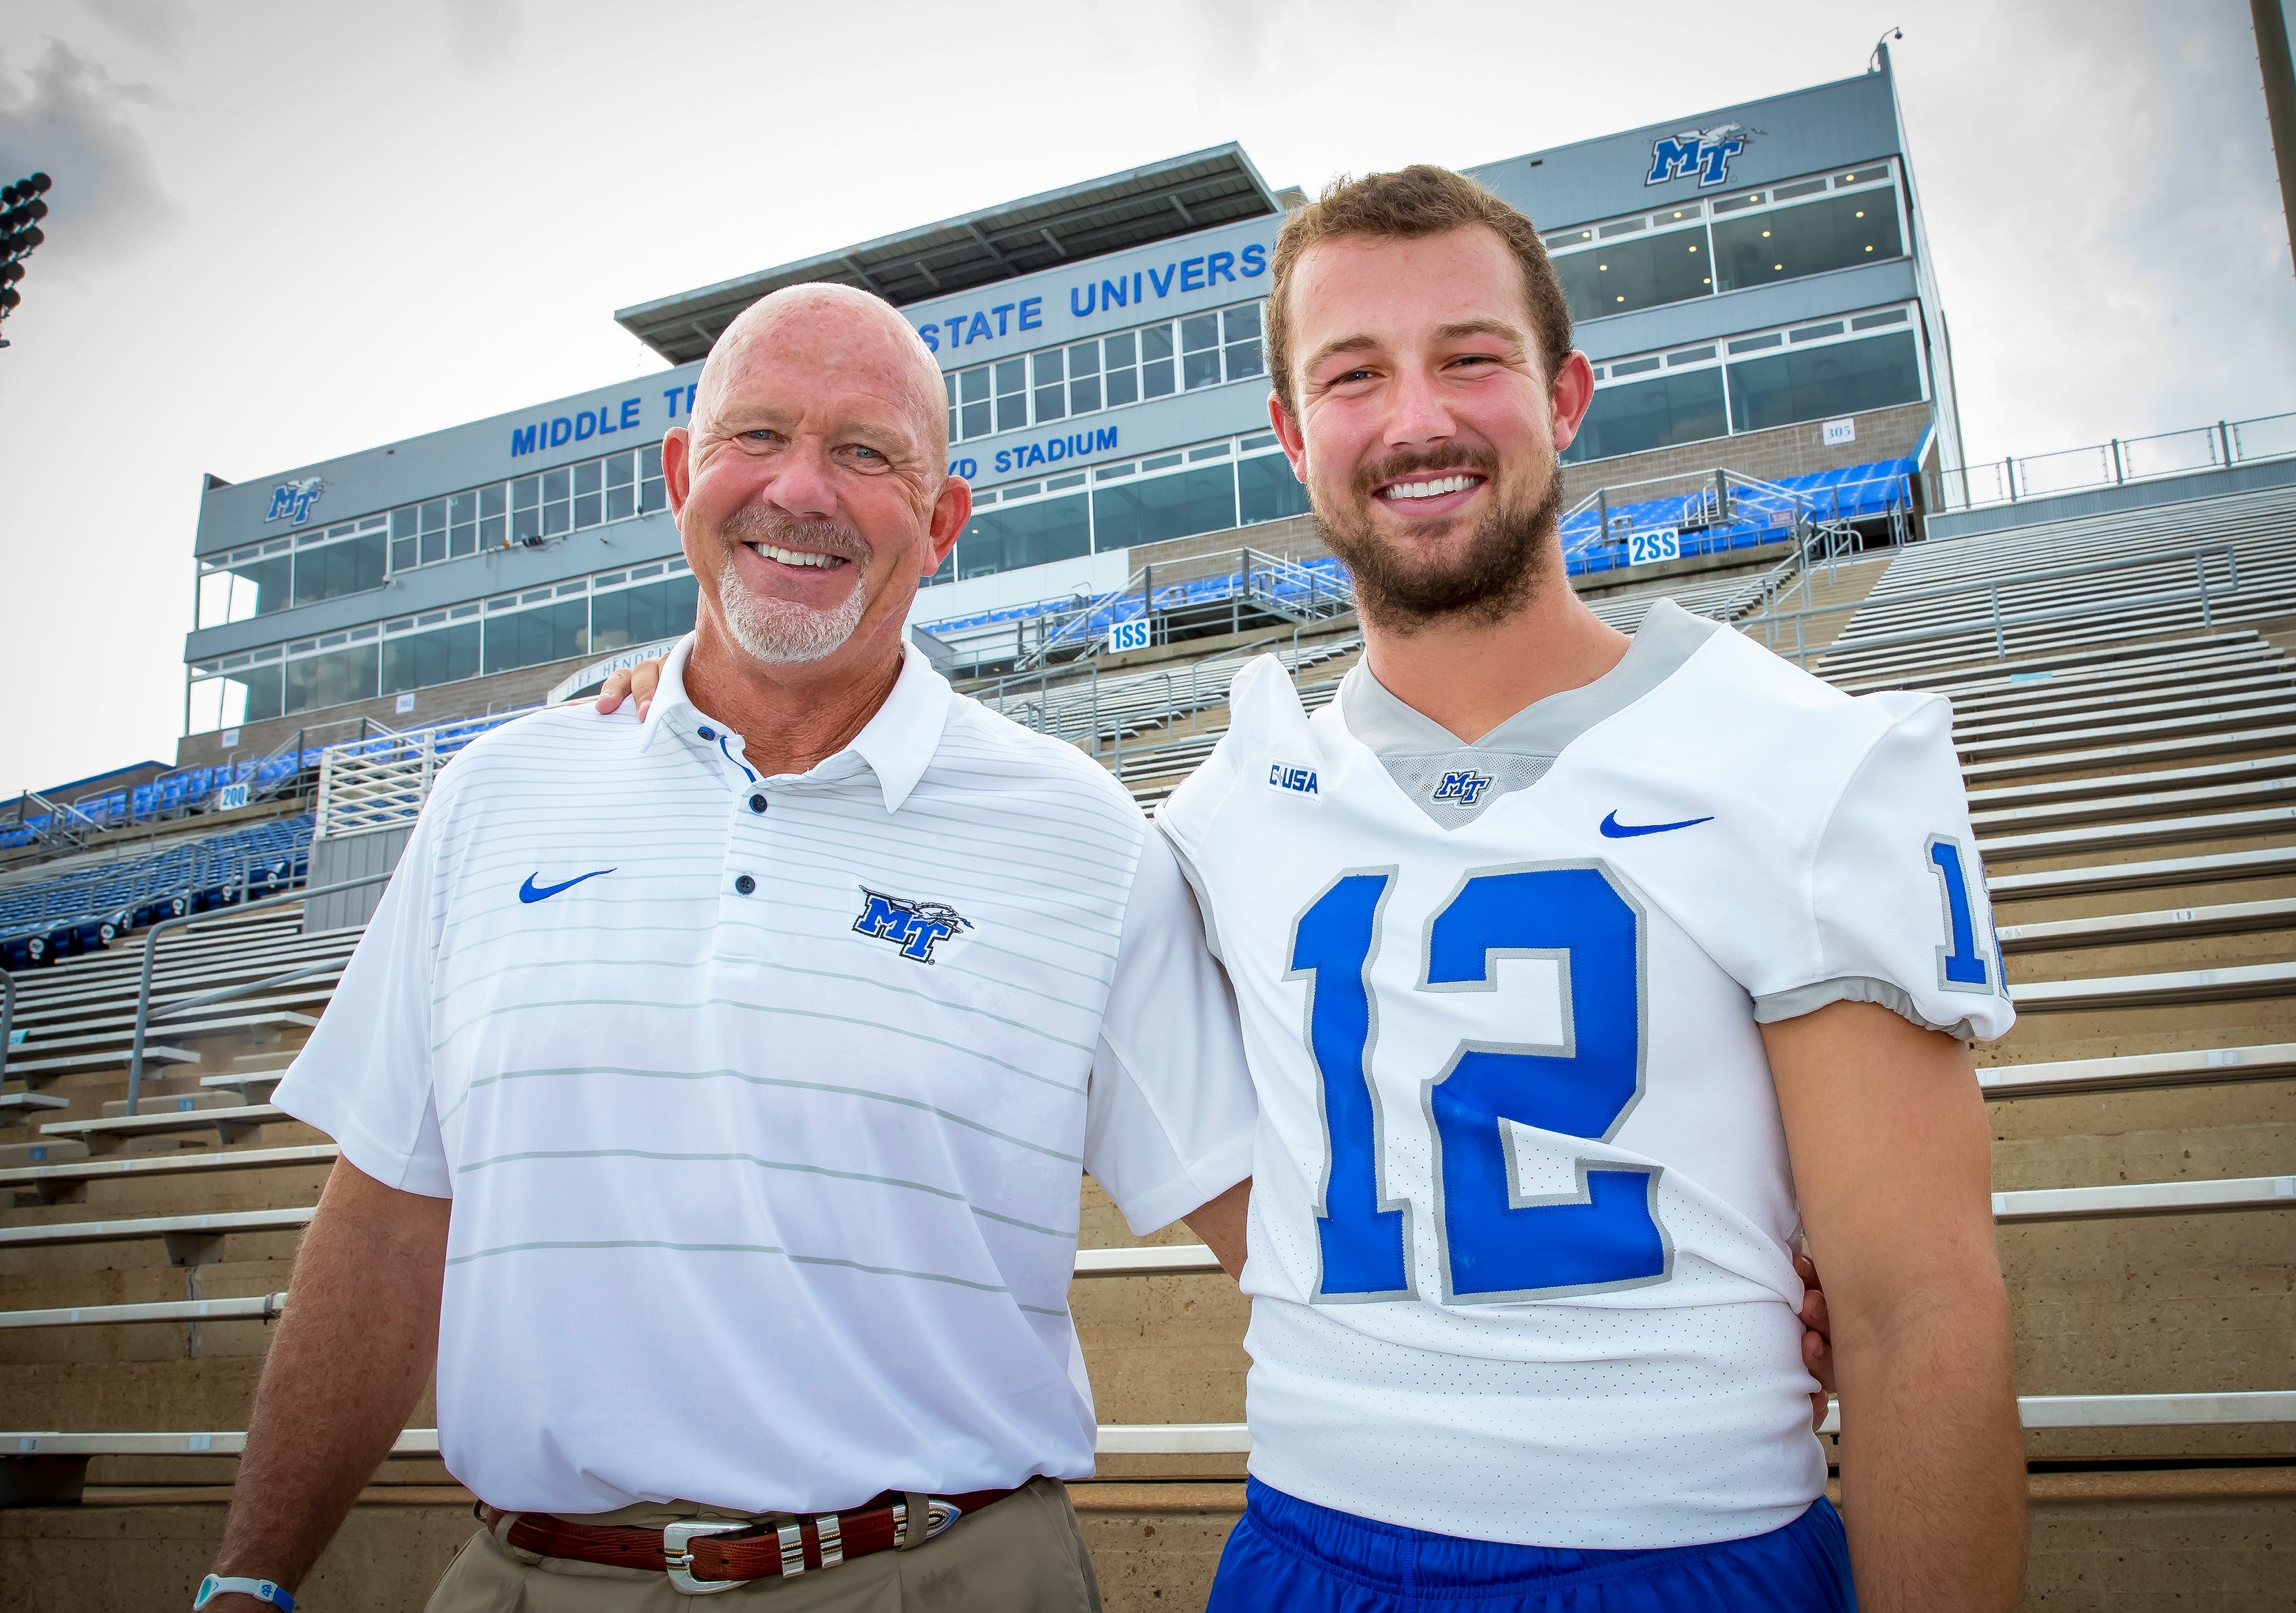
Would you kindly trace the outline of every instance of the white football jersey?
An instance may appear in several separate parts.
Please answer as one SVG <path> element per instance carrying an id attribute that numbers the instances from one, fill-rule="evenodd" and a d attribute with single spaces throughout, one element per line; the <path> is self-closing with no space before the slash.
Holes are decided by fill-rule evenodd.
<path id="1" fill-rule="evenodd" d="M 1661 603 L 1605 677 L 1532 705 L 1471 746 L 1399 701 L 1360 666 L 1312 718 L 1273 658 L 1235 680 L 1230 733 L 1160 812 L 1237 994 L 1259 1100 L 1248 1269 L 1251 1472 L 1285 1493 L 1364 1517 L 1456 1535 L 1566 1548 L 1647 1548 L 1735 1539 L 1784 1526 L 1824 1490 L 1826 1465 L 1810 1424 L 1791 1246 L 1800 1229 L 1784 1138 L 1759 1026 L 1846 999 L 1883 1003 L 1915 1023 L 1970 1039 L 1999 1036 L 2012 1019 L 1943 698 L 1892 692 L 1853 700 L 1718 625 Z"/>

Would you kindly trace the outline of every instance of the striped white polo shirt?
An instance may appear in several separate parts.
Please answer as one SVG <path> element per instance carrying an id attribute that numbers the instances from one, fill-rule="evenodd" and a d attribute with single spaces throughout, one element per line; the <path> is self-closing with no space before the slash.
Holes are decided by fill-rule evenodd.
<path id="1" fill-rule="evenodd" d="M 742 745 L 685 697 L 681 644 L 644 724 L 578 706 L 532 715 L 474 742 L 442 776 L 329 1010 L 276 1095 L 281 1107 L 334 1136 L 353 1165 L 390 1186 L 453 1200 L 436 1396 L 448 1468 L 496 1506 L 580 1514 L 676 1498 L 752 1511 L 847 1508 L 886 1489 L 950 1493 L 1092 1472 L 1095 1414 L 1066 1298 L 1077 1242 L 1080 1171 L 1089 1170 L 1141 1232 L 1189 1212 L 1248 1175 L 1256 1112 L 1232 1002 L 1169 852 L 1103 768 L 956 695 L 913 648 L 890 698 L 849 747 L 802 775 L 757 776 Z"/>

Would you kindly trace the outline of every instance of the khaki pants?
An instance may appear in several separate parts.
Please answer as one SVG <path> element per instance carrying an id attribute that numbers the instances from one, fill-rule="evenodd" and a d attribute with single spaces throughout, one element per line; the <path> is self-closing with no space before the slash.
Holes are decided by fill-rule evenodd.
<path id="1" fill-rule="evenodd" d="M 1102 1606 L 1094 1573 L 1064 1486 L 1040 1477 L 1012 1496 L 958 1520 L 935 1537 L 913 1549 L 885 1551 L 789 1579 L 766 1578 L 701 1599 L 680 1593 L 660 1573 L 542 1557 L 510 1549 L 483 1529 L 466 1543 L 446 1572 L 425 1608 L 428 1613 L 1098 1613 Z M 577 1521 L 654 1527 L 688 1518 L 745 1516 L 709 1508 L 640 1506 Z"/>

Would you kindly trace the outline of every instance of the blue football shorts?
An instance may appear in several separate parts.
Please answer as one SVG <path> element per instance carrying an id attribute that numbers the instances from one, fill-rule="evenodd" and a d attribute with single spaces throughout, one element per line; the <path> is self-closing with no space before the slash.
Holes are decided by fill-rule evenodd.
<path id="1" fill-rule="evenodd" d="M 1856 1606 L 1844 1529 L 1837 1511 L 1823 1495 L 1792 1523 L 1762 1535 L 1710 1544 L 1644 1550 L 1579 1550 L 1527 1546 L 1456 1537 L 1369 1520 L 1300 1500 L 1253 1480 L 1248 1482 L 1246 1511 L 1226 1544 L 1205 1613 L 1853 1613 Z"/>

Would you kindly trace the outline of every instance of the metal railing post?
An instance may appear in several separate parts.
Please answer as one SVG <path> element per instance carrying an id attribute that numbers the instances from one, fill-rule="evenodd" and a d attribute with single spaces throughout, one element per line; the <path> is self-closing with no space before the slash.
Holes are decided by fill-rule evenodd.
<path id="1" fill-rule="evenodd" d="M 2005 658 L 2005 631 L 2002 618 L 2000 587 L 1997 583 L 1989 590 L 1992 619 L 1994 629 L 1997 658 Z"/>
<path id="2" fill-rule="evenodd" d="M 2202 624 L 2204 627 L 2212 627 L 2212 618 L 2206 571 L 2206 553 L 2196 554 L 2195 561 Z"/>
<path id="3" fill-rule="evenodd" d="M 162 930 L 208 918 L 209 914 L 189 913 L 159 921 L 148 930 L 140 978 L 128 1070 L 129 1077 L 127 1114 L 138 1114 L 151 1013 L 151 995 L 158 938 Z M 387 880 L 393 876 L 386 872 L 323 887 L 287 892 L 243 905 L 234 912 L 290 902 L 308 902 L 312 897 L 330 895 Z"/>
<path id="4" fill-rule="evenodd" d="M 6 1062 L 12 1038 L 12 1022 L 16 995 L 16 985 L 12 972 L 0 968 L 0 1080 L 4 1080 Z"/>
<path id="5" fill-rule="evenodd" d="M 2222 445 L 2224 455 L 2223 464 L 2228 469 L 2234 463 L 2233 443 L 2227 422 L 2220 420 L 2217 428 Z"/>

